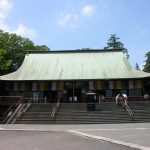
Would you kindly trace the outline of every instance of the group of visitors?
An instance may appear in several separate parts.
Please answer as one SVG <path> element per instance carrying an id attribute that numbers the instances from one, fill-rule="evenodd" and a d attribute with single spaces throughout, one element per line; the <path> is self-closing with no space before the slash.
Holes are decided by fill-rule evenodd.
<path id="1" fill-rule="evenodd" d="M 116 105 L 123 105 L 124 108 L 127 104 L 127 95 L 125 94 L 118 94 L 115 99 L 116 103 Z"/>
<path id="2" fill-rule="evenodd" d="M 77 101 L 77 96 L 72 97 L 71 95 L 69 98 L 69 102 L 72 103 L 76 103 Z"/>
<path id="3" fill-rule="evenodd" d="M 124 105 L 127 105 L 127 95 L 125 94 L 118 94 L 115 99 L 116 103 L 116 105 L 118 105 L 122 104 L 123 101 Z M 72 103 L 76 103 L 78 100 L 77 96 L 72 97 L 71 95 L 69 98 L 69 102 Z M 105 99 L 106 98 L 102 95 L 99 95 L 98 97 L 98 101 L 99 103 Z M 94 96 L 94 102 L 95 100 L 95 103 L 97 98 L 95 94 Z"/>

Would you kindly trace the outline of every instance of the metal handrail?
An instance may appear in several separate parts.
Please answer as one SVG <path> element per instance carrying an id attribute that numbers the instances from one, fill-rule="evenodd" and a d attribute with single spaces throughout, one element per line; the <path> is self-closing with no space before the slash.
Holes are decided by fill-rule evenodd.
<path id="1" fill-rule="evenodd" d="M 130 117 L 130 119 L 133 119 L 134 117 L 133 113 L 130 108 L 125 98 L 119 98 L 121 101 L 121 105 L 122 103 L 123 108 L 125 108 L 128 113 Z"/>
<path id="2" fill-rule="evenodd" d="M 27 111 L 27 107 L 28 109 L 30 105 L 29 105 L 32 101 L 32 99 L 29 100 L 27 104 L 24 103 L 24 99 L 21 98 L 14 107 L 13 104 L 9 109 L 9 111 L 7 111 L 7 116 L 5 113 L 6 116 L 4 118 L 3 123 L 7 124 L 12 123 L 14 123 L 22 113 L 25 109 L 25 107 Z"/>
<path id="3" fill-rule="evenodd" d="M 11 116 L 16 109 L 18 107 L 22 100 L 22 96 L 21 98 L 16 104 L 12 104 L 4 113 L 3 115 L 4 117 L 3 123 L 6 123 L 7 121 Z"/>
<path id="4" fill-rule="evenodd" d="M 7 121 L 6 124 L 8 124 L 12 123 L 14 118 L 15 118 L 15 116 L 20 110 L 21 109 L 23 108 L 23 103 L 20 103 L 19 105 L 12 114 Z"/>
<path id="5" fill-rule="evenodd" d="M 14 124 L 18 118 L 22 115 L 22 113 L 27 111 L 27 110 L 30 106 L 32 102 L 32 98 L 28 100 L 26 104 L 23 100 L 22 103 L 21 107 L 17 110 L 19 111 L 16 111 L 16 114 L 15 114 L 11 123 Z"/>
<path id="6" fill-rule="evenodd" d="M 21 101 L 22 103 L 22 97 L 14 106 L 14 104 L 10 106 L 6 112 L 4 114 L 4 118 L 3 123 L 6 123 L 6 125 L 9 121 L 11 117 L 14 113 L 19 106 L 20 108 Z"/>
<path id="7" fill-rule="evenodd" d="M 25 107 L 24 111 L 25 113 L 30 106 L 32 102 L 32 98 L 31 98 L 26 105 L 26 107 Z"/>
<path id="8" fill-rule="evenodd" d="M 51 114 L 51 117 L 54 118 L 55 118 L 55 115 L 59 108 L 60 104 L 60 99 L 62 98 L 59 98 L 56 104 L 54 104 Z"/>
<path id="9" fill-rule="evenodd" d="M 9 112 L 13 109 L 14 105 L 13 103 L 3 114 L 4 118 L 6 117 Z"/>

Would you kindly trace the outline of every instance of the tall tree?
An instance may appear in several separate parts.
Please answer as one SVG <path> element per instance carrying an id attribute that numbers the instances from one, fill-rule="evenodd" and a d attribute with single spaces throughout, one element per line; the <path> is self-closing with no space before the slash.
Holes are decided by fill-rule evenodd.
<path id="1" fill-rule="evenodd" d="M 6 73 L 9 71 L 9 68 L 12 64 L 12 60 L 6 59 L 7 55 L 7 52 L 5 50 L 1 49 L 0 50 L 0 72 L 1 74 Z"/>
<path id="2" fill-rule="evenodd" d="M 148 72 L 150 72 L 150 51 L 146 53 L 146 56 L 145 54 L 146 59 L 143 71 Z"/>
<path id="3" fill-rule="evenodd" d="M 9 72 L 11 72 L 15 70 L 21 65 L 27 51 L 28 50 L 35 50 L 39 51 L 40 50 L 46 51 L 50 50 L 47 46 L 43 45 L 42 46 L 34 45 L 34 43 L 30 40 L 28 38 L 24 38 L 15 34 L 11 34 L 7 32 L 2 32 L 4 31 L 0 30 L 0 75 L 5 74 Z"/>
<path id="4" fill-rule="evenodd" d="M 140 70 L 140 68 L 137 62 L 135 65 L 135 69 L 138 70 Z"/>
<path id="5" fill-rule="evenodd" d="M 129 57 L 128 51 L 125 47 L 124 49 L 124 44 L 118 40 L 120 40 L 120 38 L 116 37 L 115 33 L 114 35 L 113 33 L 107 43 L 107 46 L 103 48 L 106 49 L 122 49 L 122 50 L 126 55 L 128 59 Z"/>

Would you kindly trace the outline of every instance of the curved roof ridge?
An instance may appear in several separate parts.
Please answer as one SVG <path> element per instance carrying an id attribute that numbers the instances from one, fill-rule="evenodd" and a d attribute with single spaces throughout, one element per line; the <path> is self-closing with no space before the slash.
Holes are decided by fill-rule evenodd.
<path id="1" fill-rule="evenodd" d="M 27 54 L 40 54 L 55 53 L 89 53 L 100 52 L 98 53 L 107 52 L 119 52 L 123 50 L 121 49 L 76 49 L 72 50 L 58 50 L 44 51 L 40 50 L 42 51 L 38 50 L 40 51 L 34 50 L 29 50 L 28 49 Z"/>
<path id="2" fill-rule="evenodd" d="M 36 53 L 27 54 L 20 68 L 16 71 L 12 73 L 2 76 L 1 75 L 1 80 L 11 80 L 15 81 L 20 80 L 18 81 L 27 80 L 61 80 L 99 80 L 124 79 L 128 79 L 145 78 L 150 77 L 150 73 L 146 73 L 142 71 L 138 71 L 136 70 L 130 65 L 126 56 L 122 51 L 108 51 L 110 52 L 101 53 L 97 52 L 97 53 L 93 52 L 87 53 L 49 53 L 47 56 L 47 53 L 40 54 L 40 55 Z"/>

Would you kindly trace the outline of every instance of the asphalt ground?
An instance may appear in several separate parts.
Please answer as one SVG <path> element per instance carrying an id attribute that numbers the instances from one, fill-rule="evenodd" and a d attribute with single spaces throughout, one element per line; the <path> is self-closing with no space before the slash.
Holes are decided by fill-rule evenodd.
<path id="1" fill-rule="evenodd" d="M 62 131 L 1 131 L 0 134 L 0 147 L 4 150 L 81 150 L 101 150 L 132 150 L 132 148 L 116 144 L 111 143 L 101 140 L 97 140 L 90 138 L 86 138 L 78 136 L 77 135 Z"/>
<path id="2" fill-rule="evenodd" d="M 150 123 L 132 123 L 128 124 L 96 124 L 88 125 L 90 124 L 82 125 L 16 125 L 18 124 L 10 125 L 0 125 L 0 149 L 5 150 L 9 149 L 10 150 L 60 150 L 58 149 L 65 150 L 75 150 L 79 149 L 85 150 L 83 149 L 90 150 L 92 149 L 97 150 L 132 150 L 136 149 L 145 150 L 150 150 Z"/>

